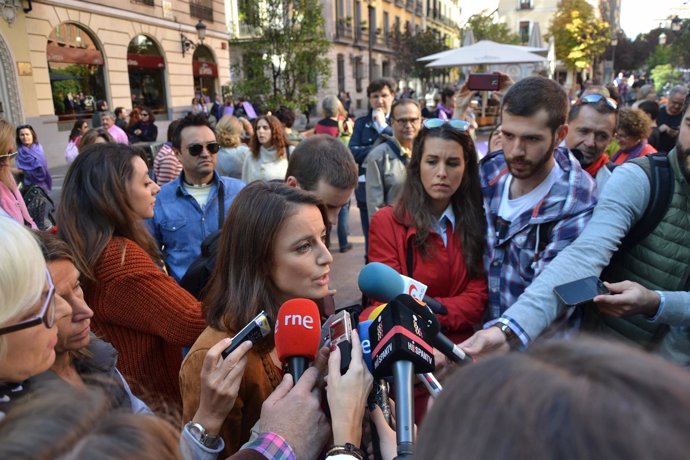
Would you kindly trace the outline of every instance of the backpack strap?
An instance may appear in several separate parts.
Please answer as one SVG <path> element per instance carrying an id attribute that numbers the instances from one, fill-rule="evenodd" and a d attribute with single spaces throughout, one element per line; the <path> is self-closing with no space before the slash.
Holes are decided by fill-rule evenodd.
<path id="1" fill-rule="evenodd" d="M 673 172 L 668 157 L 663 154 L 651 154 L 644 157 L 630 161 L 641 167 L 645 172 L 650 182 L 650 198 L 643 214 L 621 243 L 621 248 L 630 249 L 648 236 L 657 226 L 669 208 L 674 188 Z"/>
<path id="2" fill-rule="evenodd" d="M 219 177 L 218 186 L 218 191 L 217 195 L 218 201 L 218 230 L 222 230 L 225 218 L 224 199 L 224 185 L 221 179 Z"/>

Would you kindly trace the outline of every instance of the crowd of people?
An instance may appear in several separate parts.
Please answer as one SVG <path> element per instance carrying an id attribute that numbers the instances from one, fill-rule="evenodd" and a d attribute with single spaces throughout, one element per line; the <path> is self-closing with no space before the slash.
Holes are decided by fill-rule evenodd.
<path id="1" fill-rule="evenodd" d="M 414 418 L 420 429 L 414 458 L 685 458 L 690 424 L 690 293 L 690 97 L 684 85 L 671 88 L 666 104 L 653 108 L 655 93 L 639 88 L 640 102 L 625 108 L 605 86 L 589 85 L 573 102 L 558 82 L 534 76 L 515 82 L 501 74 L 500 87 L 490 98 L 500 104 L 500 125 L 491 134 L 485 156 L 478 151 L 474 137 L 472 93 L 467 86 L 445 88 L 435 109 L 399 93 L 395 80 L 375 79 L 367 89 L 369 112 L 353 121 L 347 109 L 350 97 L 329 95 L 321 101 L 322 117 L 310 131 L 294 131 L 295 113 L 286 107 L 258 114 L 248 102 L 217 98 L 212 106 L 196 98 L 188 115 L 170 123 L 165 140 L 151 160 L 136 144 L 158 141 L 153 113 L 146 108 L 109 110 L 99 103 L 99 128 L 78 120 L 70 133 L 67 157 L 70 162 L 53 222 L 37 221 L 24 199 L 26 188 L 50 192 L 51 180 L 44 153 L 33 127 L 0 121 L 0 297 L 0 458 L 92 458 L 107 451 L 110 458 L 255 459 L 392 459 L 398 455 L 395 425 L 371 396 L 373 379 L 367 366 L 368 347 L 352 329 L 350 366 L 341 370 L 341 349 L 325 346 L 296 382 L 279 355 L 274 332 L 224 353 L 238 332 L 262 311 L 274 322 L 283 304 L 295 298 L 315 301 L 323 322 L 335 314 L 329 231 L 336 228 L 340 253 L 348 251 L 348 211 L 354 194 L 365 239 L 365 262 L 379 262 L 425 285 L 427 298 L 448 312 L 437 316 L 441 331 L 475 362 L 459 368 L 435 349 L 435 372 L 445 388 L 435 400 L 422 385 L 414 388 Z M 601 278 L 606 289 L 582 305 L 564 304 L 553 288 L 591 276 Z M 380 303 L 364 296 L 362 305 L 353 309 L 355 323 L 381 311 Z"/>

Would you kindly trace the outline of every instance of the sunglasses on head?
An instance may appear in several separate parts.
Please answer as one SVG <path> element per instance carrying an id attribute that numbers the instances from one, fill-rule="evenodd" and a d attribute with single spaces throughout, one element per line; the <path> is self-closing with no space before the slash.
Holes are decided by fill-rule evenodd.
<path id="1" fill-rule="evenodd" d="M 443 126 L 447 125 L 456 130 L 464 132 L 468 131 L 470 127 L 470 123 L 466 121 L 462 120 L 454 119 L 446 120 L 438 118 L 432 118 L 430 119 L 425 119 L 423 122 L 423 126 L 428 129 L 432 129 L 439 128 Z"/>
<path id="2" fill-rule="evenodd" d="M 210 154 L 215 154 L 219 151 L 220 147 L 219 143 L 215 142 L 210 142 L 206 144 L 190 144 L 188 147 L 188 151 L 190 155 L 194 156 L 198 156 L 203 152 L 204 146 Z"/>
<path id="3" fill-rule="evenodd" d="M 609 97 L 604 96 L 600 94 L 590 94 L 583 97 L 578 100 L 575 105 L 595 104 L 605 100 L 606 105 L 615 111 L 618 109 L 618 105 L 616 101 Z"/>
<path id="4" fill-rule="evenodd" d="M 18 152 L 16 150 L 15 152 L 11 152 L 3 155 L 0 155 L 0 161 L 7 159 L 11 159 L 17 156 Z"/>

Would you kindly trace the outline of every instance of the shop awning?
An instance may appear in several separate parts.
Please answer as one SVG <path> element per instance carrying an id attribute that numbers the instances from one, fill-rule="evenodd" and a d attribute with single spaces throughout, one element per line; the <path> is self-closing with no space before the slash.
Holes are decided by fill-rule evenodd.
<path id="1" fill-rule="evenodd" d="M 127 56 L 127 62 L 128 66 L 144 68 L 150 68 L 161 69 L 165 68 L 164 60 L 162 56 L 151 55 L 147 55 L 128 53 Z"/>
<path id="2" fill-rule="evenodd" d="M 47 62 L 92 65 L 103 65 L 104 62 L 102 54 L 99 50 L 93 49 L 87 49 L 64 47 L 49 45 L 47 47 Z"/>

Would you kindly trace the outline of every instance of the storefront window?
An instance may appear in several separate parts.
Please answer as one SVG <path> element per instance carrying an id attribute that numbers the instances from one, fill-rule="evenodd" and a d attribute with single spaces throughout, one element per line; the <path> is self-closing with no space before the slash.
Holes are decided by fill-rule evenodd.
<path id="1" fill-rule="evenodd" d="M 206 102 L 213 102 L 217 89 L 217 80 L 218 74 L 217 65 L 211 51 L 206 46 L 200 45 L 196 49 L 192 58 L 195 93 L 196 97 L 203 97 Z"/>
<path id="2" fill-rule="evenodd" d="M 78 117 L 90 119 L 94 111 L 98 100 L 106 100 L 107 96 L 105 87 L 103 55 L 88 32 L 75 24 L 64 23 L 57 26 L 49 35 L 46 52 L 55 114 L 61 124 L 67 126 Z"/>
<path id="3" fill-rule="evenodd" d="M 138 35 L 129 43 L 127 55 L 130 87 L 132 102 L 132 107 L 146 107 L 151 109 L 159 119 L 167 117 L 167 104 L 165 80 L 165 63 L 159 48 L 150 38 L 144 35 Z"/>

